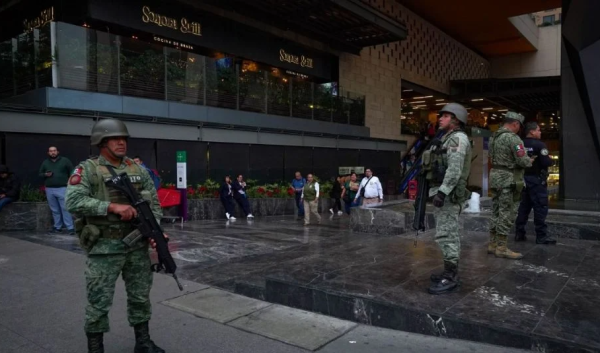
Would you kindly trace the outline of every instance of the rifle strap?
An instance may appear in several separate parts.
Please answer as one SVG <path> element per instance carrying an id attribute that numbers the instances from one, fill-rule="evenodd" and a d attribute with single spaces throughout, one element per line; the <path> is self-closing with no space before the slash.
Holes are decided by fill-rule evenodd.
<path id="1" fill-rule="evenodd" d="M 115 168 L 111 165 L 107 165 L 106 167 L 109 171 L 113 177 L 117 177 L 118 176 L 114 169 Z"/>

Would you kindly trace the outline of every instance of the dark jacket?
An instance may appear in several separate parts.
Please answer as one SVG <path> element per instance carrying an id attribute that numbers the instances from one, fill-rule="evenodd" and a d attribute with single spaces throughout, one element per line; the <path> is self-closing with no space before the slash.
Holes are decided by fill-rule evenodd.
<path id="1" fill-rule="evenodd" d="M 247 197 L 245 189 L 237 180 L 233 180 L 231 186 L 232 184 L 232 189 L 234 190 L 233 197 L 237 199 L 239 198 L 243 198 Z"/>
<path id="2" fill-rule="evenodd" d="M 0 166 L 0 173 L 4 172 L 8 172 L 8 176 L 5 178 L 0 178 L 0 194 L 4 194 L 8 197 L 14 200 L 18 200 L 20 195 L 20 184 L 18 180 L 15 175 L 9 172 L 5 166 Z"/>
<path id="3" fill-rule="evenodd" d="M 220 198 L 223 199 L 232 198 L 234 193 L 233 186 L 230 191 L 229 186 L 227 183 L 223 182 L 220 189 Z"/>
<path id="4" fill-rule="evenodd" d="M 342 187 L 340 183 L 337 181 L 336 180 L 333 184 L 333 186 L 330 192 L 330 197 L 334 199 L 342 198 L 341 197 L 342 191 Z"/>

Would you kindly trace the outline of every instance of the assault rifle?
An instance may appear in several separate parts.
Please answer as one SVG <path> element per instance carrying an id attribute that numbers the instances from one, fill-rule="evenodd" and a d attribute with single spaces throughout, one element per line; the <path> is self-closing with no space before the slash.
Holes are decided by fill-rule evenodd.
<path id="1" fill-rule="evenodd" d="M 423 166 L 421 162 L 421 168 L 418 175 L 417 180 L 418 187 L 417 194 L 414 204 L 415 214 L 412 227 L 416 232 L 414 242 L 414 246 L 416 248 L 419 231 L 425 231 L 426 202 L 429 196 L 429 182 L 426 178 L 428 172 L 423 170 Z M 441 141 L 437 136 L 430 141 L 424 151 L 430 150 L 434 146 L 441 147 Z"/>
<path id="2" fill-rule="evenodd" d="M 167 273 L 172 275 L 181 291 L 184 290 L 175 273 L 177 267 L 169 251 L 167 240 L 150 207 L 148 201 L 142 199 L 133 186 L 129 178 L 125 172 L 117 175 L 113 167 L 108 165 L 112 178 L 105 182 L 107 186 L 115 188 L 123 193 L 137 212 L 138 217 L 131 222 L 137 229 L 123 239 L 124 243 L 129 246 L 143 239 L 149 238 L 155 241 L 158 258 L 158 263 L 152 265 L 151 269 L 157 273 L 163 270 Z"/>

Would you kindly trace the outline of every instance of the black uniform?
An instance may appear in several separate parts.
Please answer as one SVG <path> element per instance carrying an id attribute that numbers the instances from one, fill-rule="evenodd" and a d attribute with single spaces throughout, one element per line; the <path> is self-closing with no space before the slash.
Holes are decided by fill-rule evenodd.
<path id="1" fill-rule="evenodd" d="M 550 240 L 547 233 L 547 226 L 545 220 L 548 213 L 548 196 L 547 187 L 548 167 L 554 163 L 549 156 L 547 147 L 542 141 L 532 138 L 525 138 L 523 141 L 529 157 L 537 156 L 533 163 L 532 167 L 525 169 L 525 187 L 522 192 L 516 223 L 516 240 L 525 240 L 525 228 L 532 207 L 534 211 L 534 221 L 537 243 L 543 243 Z"/>

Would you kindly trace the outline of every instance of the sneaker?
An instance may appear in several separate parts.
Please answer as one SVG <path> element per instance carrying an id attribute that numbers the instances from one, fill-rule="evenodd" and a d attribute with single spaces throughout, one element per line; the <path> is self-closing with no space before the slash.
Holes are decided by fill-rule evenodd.
<path id="1" fill-rule="evenodd" d="M 236 220 L 236 218 L 232 216 L 230 216 L 229 219 L 232 220 Z"/>
<path id="2" fill-rule="evenodd" d="M 333 216 L 334 212 L 332 208 L 330 208 L 329 211 Z"/>
<path id="3" fill-rule="evenodd" d="M 61 229 L 52 228 L 51 230 L 46 233 L 50 235 L 61 233 Z"/>
<path id="4" fill-rule="evenodd" d="M 246 217 L 249 218 L 253 218 L 255 217 L 251 214 L 250 214 Z"/>
<path id="5" fill-rule="evenodd" d="M 228 213 L 226 213 L 226 217 L 229 221 L 230 217 L 230 214 Z"/>
<path id="6" fill-rule="evenodd" d="M 344 213 L 342 211 L 338 211 L 337 214 L 339 216 L 340 216 Z"/>
<path id="7" fill-rule="evenodd" d="M 69 231 L 68 229 L 68 234 L 71 235 L 76 235 L 75 231 L 74 229 L 70 229 Z"/>

